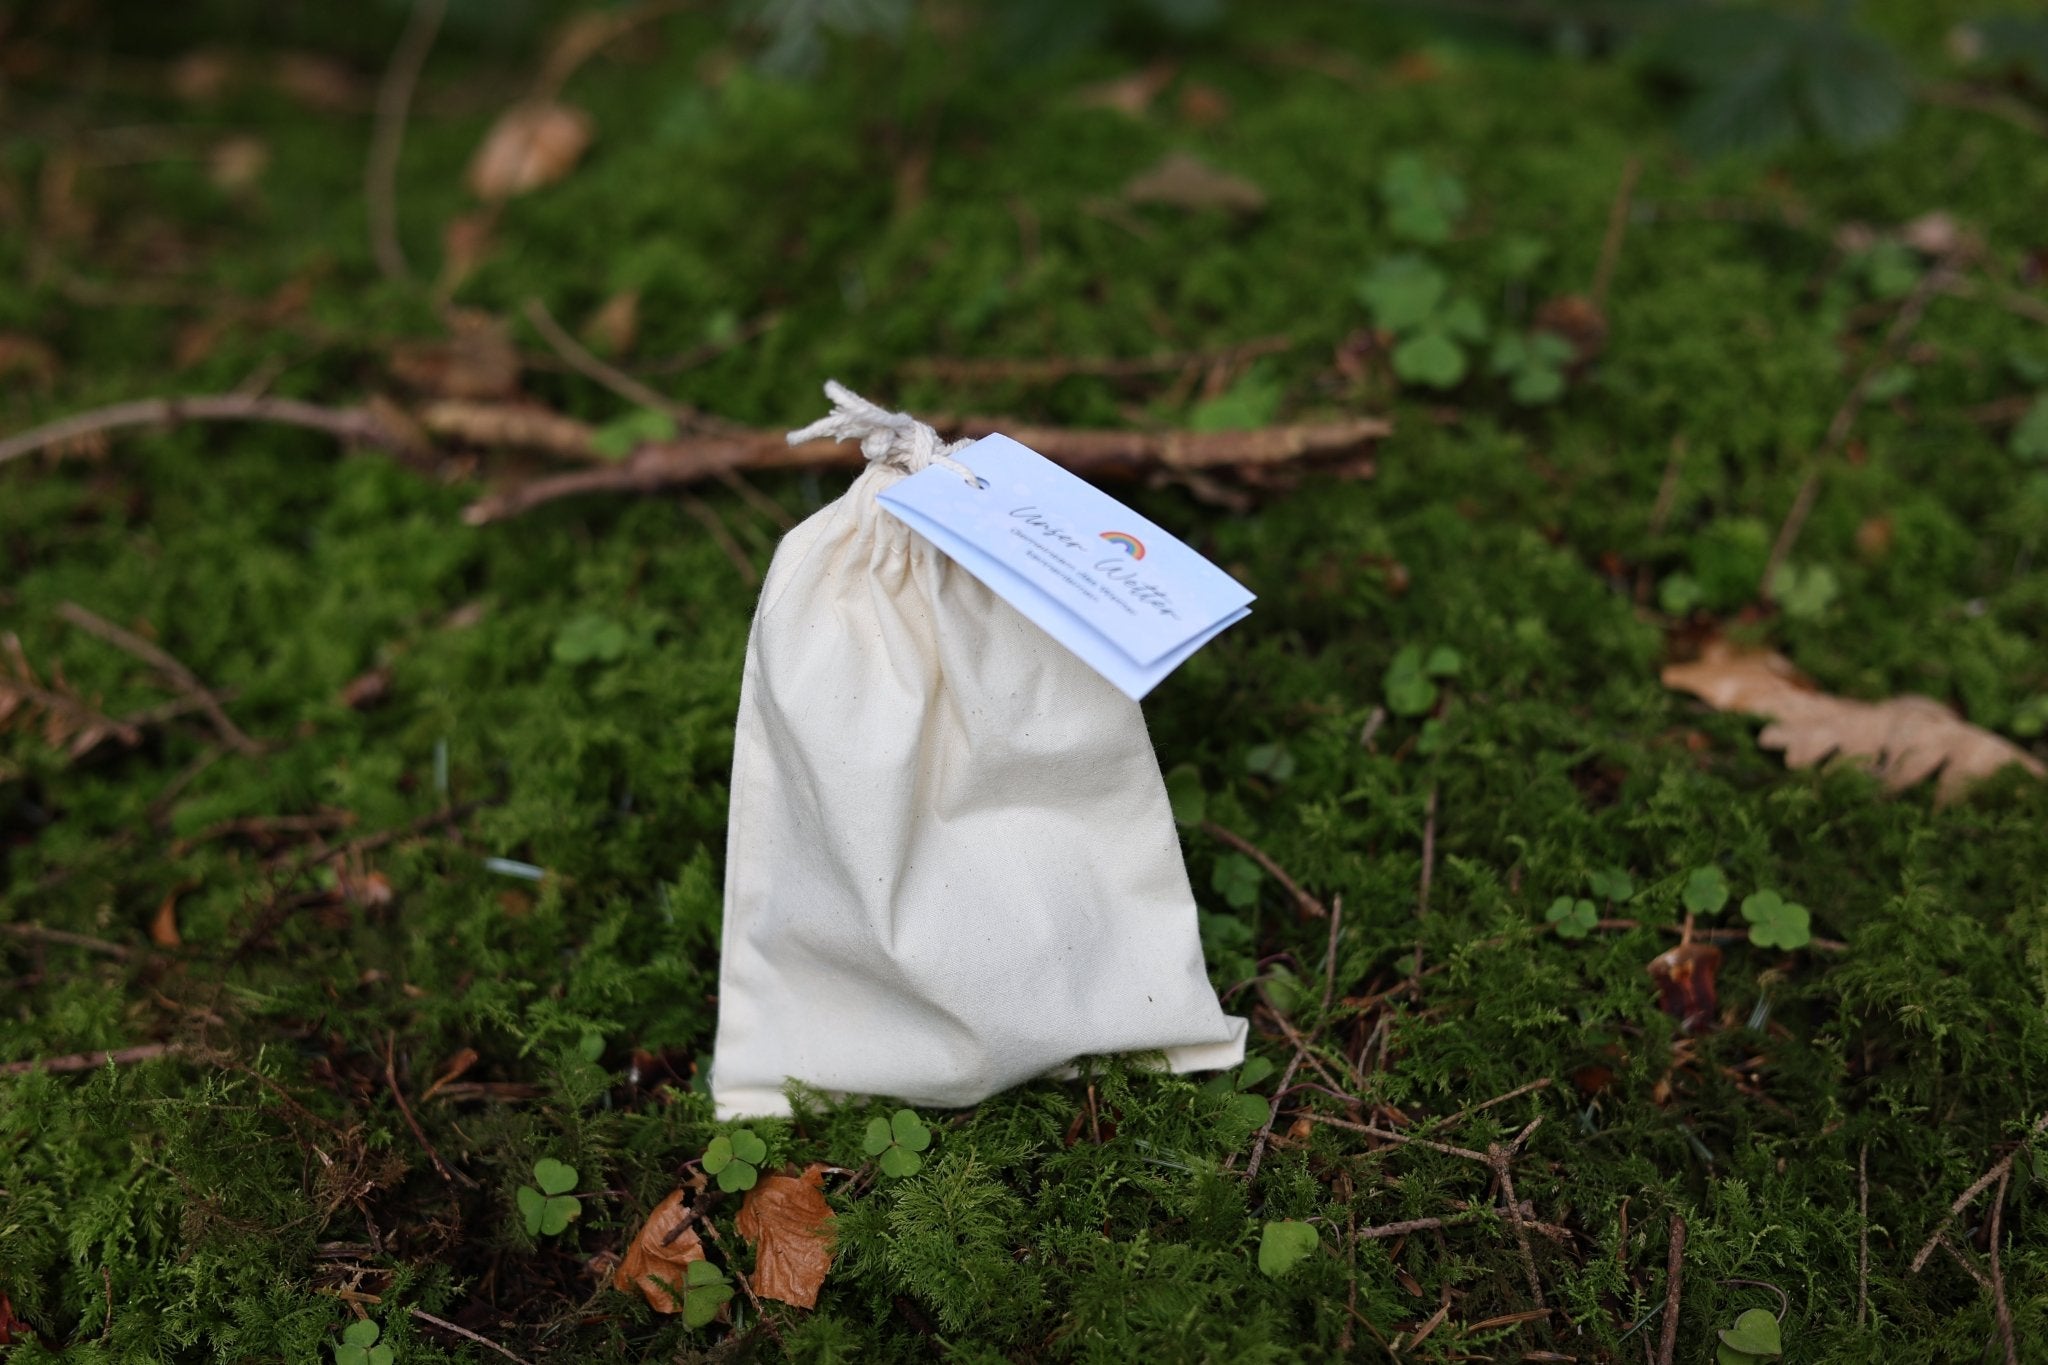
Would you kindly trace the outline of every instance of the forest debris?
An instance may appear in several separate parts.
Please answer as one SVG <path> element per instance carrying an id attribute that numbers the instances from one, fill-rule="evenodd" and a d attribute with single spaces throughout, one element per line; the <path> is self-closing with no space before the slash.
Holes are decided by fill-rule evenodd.
<path id="1" fill-rule="evenodd" d="M 689 1263 L 707 1258 L 698 1232 L 691 1226 L 696 1210 L 686 1206 L 686 1192 L 679 1189 L 669 1194 L 649 1215 L 618 1266 L 613 1283 L 624 1294 L 637 1288 L 655 1312 L 672 1315 L 682 1311 L 678 1293 L 684 1284 Z"/>
<path id="2" fill-rule="evenodd" d="M 532 100 L 513 105 L 501 114 L 479 147 L 468 169 L 468 187 L 482 200 L 493 202 L 521 195 L 560 180 L 572 170 L 591 141 L 594 129 L 589 114 L 566 104 L 549 100 Z"/>
<path id="3" fill-rule="evenodd" d="M 1936 802 L 1941 805 L 1956 801 L 1971 783 L 2015 763 L 2037 778 L 2048 776 L 2048 768 L 2024 750 L 1997 735 L 1966 722 L 1954 710 L 1928 697 L 1905 695 L 1870 704 L 1820 692 L 1782 656 L 1769 651 L 1743 651 L 1723 639 L 1710 642 L 1697 662 L 1666 667 L 1661 676 L 1665 686 L 1691 692 L 1719 711 L 1741 711 L 1769 719 L 1757 742 L 1767 749 L 1783 750 L 1788 767 L 1807 768 L 1835 756 L 1866 763 L 1889 791 L 1900 792 L 1937 773 Z"/>
<path id="4" fill-rule="evenodd" d="M 17 635 L 11 632 L 0 636 L 0 727 L 18 715 L 25 719 L 41 715 L 44 742 L 76 760 L 111 739 L 129 747 L 139 742 L 141 733 L 135 725 L 111 718 L 70 688 L 58 667 L 53 669 L 47 684 L 32 666 Z"/>
<path id="5" fill-rule="evenodd" d="M 756 1264 L 751 1281 L 756 1295 L 812 1309 L 832 1263 L 832 1212 L 822 1193 L 823 1165 L 812 1164 L 799 1177 L 782 1174 L 764 1175 L 746 1196 L 736 1222 L 738 1231 L 756 1246 Z"/>
<path id="6" fill-rule="evenodd" d="M 1662 1008 L 1690 1033 L 1711 1027 L 1718 1012 L 1717 973 L 1723 954 L 1713 943 L 1687 940 L 1661 954 L 1650 962 L 1647 969 L 1658 986 Z"/>
<path id="7" fill-rule="evenodd" d="M 509 398 L 517 389 L 520 373 L 519 356 L 502 321 L 475 310 L 459 310 L 450 315 L 450 335 L 445 339 L 411 341 L 395 347 L 388 365 L 394 377 L 411 388 L 438 398 L 478 400 Z"/>
<path id="8" fill-rule="evenodd" d="M 448 0 L 415 0 L 407 23 L 389 62 L 375 102 L 373 135 L 365 172 L 365 197 L 373 255 L 386 279 L 403 282 L 411 275 L 397 227 L 397 173 L 414 89 L 445 15 Z"/>
<path id="9" fill-rule="evenodd" d="M 227 715 L 214 694 L 191 670 L 162 648 L 73 602 L 64 602 L 57 608 L 57 615 L 69 623 L 113 645 L 153 668 L 167 684 L 206 715 L 223 742 L 245 755 L 259 753 L 262 746 L 246 734 Z"/>
<path id="10" fill-rule="evenodd" d="M 164 897 L 151 921 L 149 933 L 152 942 L 160 948 L 176 949 L 182 946 L 177 917 L 177 905 L 180 898 L 193 884 L 187 883 L 174 888 Z"/>
<path id="11" fill-rule="evenodd" d="M 58 362 L 55 352 L 45 343 L 24 333 L 11 332 L 0 334 L 0 380 L 22 374 L 38 388 L 46 391 L 53 385 L 58 373 Z"/>
<path id="12" fill-rule="evenodd" d="M 1255 182 L 1219 169 L 1186 151 L 1175 151 L 1129 181 L 1122 191 L 1124 201 L 1136 205 L 1159 205 L 1193 211 L 1219 209 L 1242 214 L 1259 213 L 1267 204 L 1267 195 Z"/>
<path id="13" fill-rule="evenodd" d="M 215 187 L 230 192 L 244 190 L 254 185 L 268 167 L 271 157 L 269 145 L 259 137 L 247 134 L 235 134 L 224 138 L 208 151 L 208 178 Z"/>

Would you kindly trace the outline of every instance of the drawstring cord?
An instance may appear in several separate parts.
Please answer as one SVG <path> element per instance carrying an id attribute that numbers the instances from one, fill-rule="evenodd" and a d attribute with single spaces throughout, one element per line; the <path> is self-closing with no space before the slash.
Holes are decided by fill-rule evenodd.
<path id="1" fill-rule="evenodd" d="M 932 427 L 906 413 L 889 411 L 859 396 L 835 380 L 825 383 L 823 392 L 834 403 L 833 413 L 787 435 L 791 446 L 815 439 L 858 440 L 866 460 L 894 465 L 914 474 L 936 464 L 954 471 L 970 484 L 979 482 L 970 469 L 949 457 L 972 443 L 971 439 L 944 443 Z"/>

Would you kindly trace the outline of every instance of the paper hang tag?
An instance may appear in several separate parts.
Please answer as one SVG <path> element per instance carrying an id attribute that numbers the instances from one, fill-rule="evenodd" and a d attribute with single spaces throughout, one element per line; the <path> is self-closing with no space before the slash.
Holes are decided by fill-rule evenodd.
<path id="1" fill-rule="evenodd" d="M 1140 699 L 1203 645 L 1246 615 L 1255 595 L 1167 531 L 1019 442 L 998 434 L 983 438 L 951 457 L 978 476 L 973 485 L 945 465 L 932 466 L 878 493 L 877 501 L 1133 699 Z"/>

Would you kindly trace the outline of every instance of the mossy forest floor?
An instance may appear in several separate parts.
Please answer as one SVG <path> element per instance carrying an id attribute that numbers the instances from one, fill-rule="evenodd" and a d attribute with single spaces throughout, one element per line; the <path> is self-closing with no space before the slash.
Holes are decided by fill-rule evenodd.
<path id="1" fill-rule="evenodd" d="M 75 758 L 26 704 L 0 735 L 0 1334 L 9 1363 L 322 1360 L 365 1313 L 401 1362 L 503 1360 L 420 1310 L 526 1359 L 1641 1361 L 1662 1349 L 1672 1219 L 1687 1223 L 1673 1357 L 1703 1363 L 1742 1310 L 1781 1311 L 1787 1360 L 1918 1362 L 2006 1359 L 1988 1280 L 1995 1252 L 2020 1359 L 2048 1359 L 2048 1229 L 2029 1148 L 1916 1274 L 1912 1254 L 2048 1106 L 2048 786 L 2011 771 L 1946 808 L 1844 769 L 1790 771 L 1747 720 L 1664 689 L 1658 671 L 1717 632 L 1777 649 L 1837 694 L 1929 694 L 2036 752 L 2048 683 L 2048 480 L 2008 434 L 2048 375 L 2048 145 L 2006 109 L 1925 104 L 1885 146 L 1702 160 L 1672 134 L 1675 93 L 1629 60 L 1564 60 L 1336 2 L 1235 7 L 1220 28 L 1180 39 L 1136 29 L 1047 64 L 980 55 L 973 11 L 934 5 L 903 43 L 840 44 L 808 82 L 765 77 L 723 21 L 684 13 L 647 24 L 568 77 L 595 139 L 566 177 L 504 204 L 452 301 L 510 326 L 527 398 L 602 424 L 634 406 L 564 367 L 521 312 L 536 297 L 572 329 L 621 291 L 638 291 L 638 335 L 611 359 L 676 399 L 758 427 L 811 421 L 827 376 L 898 406 L 1080 426 L 1223 427 L 1387 414 L 1375 475 L 1321 471 L 1228 508 L 1180 483 L 1124 491 L 1258 591 L 1257 610 L 1156 691 L 1145 711 L 1177 789 L 1343 914 L 1327 977 L 1328 926 L 1200 824 L 1183 829 L 1211 971 L 1277 1077 L 1311 1036 L 1251 1179 L 1261 1106 L 1114 1059 L 944 1116 L 916 1175 L 832 1177 L 838 1257 L 815 1311 L 747 1302 L 700 1329 L 608 1288 L 608 1262 L 717 1135 L 707 1095 L 732 726 L 754 585 L 779 528 L 728 489 L 580 498 L 472 529 L 462 507 L 528 465 L 495 453 L 391 455 L 275 424 L 136 429 L 0 467 L 0 621 L 40 679 L 121 718 L 177 702 L 186 689 L 66 614 L 68 602 L 155 641 L 205 683 L 261 752 L 242 752 L 202 713 L 153 718 Z M 463 169 L 494 117 L 531 89 L 563 10 L 457 5 L 424 68 L 395 180 L 409 283 L 377 268 L 362 192 L 375 98 L 406 7 L 118 4 L 16 8 L 0 41 L 0 420 L 10 432 L 118 400 L 242 387 L 340 407 L 404 388 L 393 356 L 447 334 L 435 287 L 447 224 L 478 221 Z M 1397 379 L 1358 284 L 1431 270 L 1479 314 L 1468 377 L 1444 389 Z M 1731 889 L 1711 1027 L 1683 1033 L 1645 967 L 1677 942 L 1688 878 L 1717 866 Z M 1129 204 L 1121 187 L 1176 149 L 1255 182 L 1261 212 Z M 861 1135 L 880 1102 L 752 1125 L 781 1163 L 867 1168 Z M 1543 320 L 1572 342 L 1555 402 L 1520 402 L 1488 355 Z M 558 1236 L 529 1235 L 515 1195 L 542 1157 L 574 1166 L 583 1215 Z M 1931 78 L 1956 7 L 1895 0 L 1870 16 Z M 923 360 L 1165 358 L 1146 374 L 947 375 Z M 1765 888 L 1811 909 L 1815 947 L 1751 944 L 1735 904 Z M 1508 1165 L 1528 1226 L 1515 1229 L 1490 1165 L 1315 1120 L 1319 1115 L 1484 1153 L 1542 1120 Z M 1776 602 L 1759 590 L 1771 543 L 1811 473 L 1816 491 Z M 1075 95 L 1156 61 L 1163 85 L 1136 116 Z M 836 496 L 841 474 L 755 478 L 793 516 Z M 1309 1223 L 1316 1246 L 1282 1275 L 1259 1268 L 1271 1222 Z M 730 1200 L 705 1202 L 720 1264 L 751 1268 Z M 1544 919 L 1557 897 L 1592 899 L 1603 927 L 1569 940 Z M 1458 665 L 1432 681 L 1390 666 L 1410 646 Z M 1279 336 L 1256 360 L 1171 360 Z M 109 1063 L 55 1072 L 10 1066 L 106 1050 Z M 1971 242 L 1955 243 L 1903 226 L 1939 211 Z"/>

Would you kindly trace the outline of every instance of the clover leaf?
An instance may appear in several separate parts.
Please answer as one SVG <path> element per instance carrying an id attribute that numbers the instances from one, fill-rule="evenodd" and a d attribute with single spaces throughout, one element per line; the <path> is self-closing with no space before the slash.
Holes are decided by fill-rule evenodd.
<path id="1" fill-rule="evenodd" d="M 1459 179 L 1433 168 L 1420 156 L 1409 151 L 1390 157 L 1377 186 L 1386 209 L 1388 229 L 1394 236 L 1417 242 L 1439 243 L 1448 239 L 1458 219 L 1467 211 L 1467 195 Z"/>
<path id="2" fill-rule="evenodd" d="M 571 665 L 592 662 L 614 662 L 625 654 L 630 644 L 630 636 L 625 626 L 612 619 L 593 613 L 572 618 L 558 630 L 552 645 L 552 656 L 557 662 Z"/>
<path id="3" fill-rule="evenodd" d="M 1271 1278 L 1277 1278 L 1285 1274 L 1315 1251 L 1320 1243 L 1319 1233 L 1315 1226 L 1304 1221 L 1267 1221 L 1263 1226 L 1258 1254 L 1258 1265 L 1261 1272 Z"/>
<path id="4" fill-rule="evenodd" d="M 1251 1124 L 1263 1124 L 1272 1113 L 1271 1102 L 1263 1096 L 1245 1093 L 1274 1074 L 1276 1068 L 1269 1059 L 1252 1054 L 1235 1073 L 1223 1072 L 1202 1087 L 1207 1094 L 1228 1097 L 1232 1108 Z"/>
<path id="5" fill-rule="evenodd" d="M 1245 764 L 1248 771 L 1267 777 L 1276 782 L 1285 782 L 1294 774 L 1297 765 L 1293 753 L 1285 744 L 1276 742 L 1254 746 L 1245 754 Z"/>
<path id="6" fill-rule="evenodd" d="M 1719 867 L 1711 865 L 1694 869 L 1689 875 L 1682 894 L 1682 901 L 1687 910 L 1698 915 L 1710 915 L 1719 913 L 1729 900 L 1730 892 L 1724 875 Z"/>
<path id="7" fill-rule="evenodd" d="M 729 1135 L 720 1134 L 711 1141 L 702 1158 L 704 1170 L 715 1177 L 721 1190 L 730 1193 L 749 1190 L 756 1184 L 760 1167 L 767 1155 L 766 1143 L 749 1129 L 741 1127 Z"/>
<path id="8" fill-rule="evenodd" d="M 1758 946 L 1792 950 L 1806 946 L 1811 940 L 1809 910 L 1801 905 L 1784 901 L 1777 891 L 1765 889 L 1746 897 L 1741 906 L 1741 914 L 1751 925 L 1749 940 Z"/>
<path id="9" fill-rule="evenodd" d="M 1795 564 L 1783 564 L 1773 573 L 1770 586 L 1771 594 L 1787 615 L 1797 619 L 1807 620 L 1821 617 L 1838 597 L 1840 590 L 1839 578 L 1826 566 L 1802 566 Z"/>
<path id="10" fill-rule="evenodd" d="M 1448 295 L 1449 281 L 1442 272 L 1419 256 L 1402 254 L 1383 258 L 1357 285 L 1358 298 L 1367 305 L 1377 326 L 1398 333 L 1410 330 L 1431 319 Z"/>
<path id="11" fill-rule="evenodd" d="M 1588 885 L 1595 895 L 1612 902 L 1619 903 L 1628 901 L 1635 894 L 1634 881 L 1624 869 L 1611 868 L 1595 871 L 1588 876 Z"/>
<path id="12" fill-rule="evenodd" d="M 682 1316 L 686 1325 L 692 1329 L 706 1326 L 733 1296 L 733 1288 L 721 1269 L 706 1259 L 690 1261 L 685 1274 Z"/>
<path id="13" fill-rule="evenodd" d="M 1464 378 L 1469 364 L 1464 345 L 1484 338 L 1486 320 L 1477 303 L 1469 297 L 1451 294 L 1446 276 L 1427 261 L 1412 255 L 1394 255 L 1381 261 L 1358 283 L 1357 294 L 1371 311 L 1375 325 L 1396 335 L 1391 364 L 1400 379 L 1440 388 L 1451 388 Z"/>
<path id="14" fill-rule="evenodd" d="M 1461 670 L 1463 661 L 1457 651 L 1446 646 L 1438 646 L 1426 655 L 1418 644 L 1401 647 L 1390 664 L 1383 679 L 1388 709 L 1399 715 L 1416 716 L 1425 714 L 1434 707 L 1438 696 L 1436 679 L 1455 675 Z"/>
<path id="15" fill-rule="evenodd" d="M 336 1365 L 391 1365 L 395 1357 L 393 1348 L 387 1344 L 377 1344 L 381 1329 L 375 1321 L 364 1319 L 351 1323 L 342 1333 L 342 1340 L 333 1347 Z"/>
<path id="16" fill-rule="evenodd" d="M 1257 904 L 1264 874 L 1257 864 L 1243 854 L 1233 852 L 1219 856 L 1214 866 L 1211 885 L 1234 909 L 1249 910 Z"/>
<path id="17" fill-rule="evenodd" d="M 1555 926 L 1558 936 L 1570 939 L 1583 939 L 1592 931 L 1598 921 L 1598 910 L 1591 900 L 1559 896 L 1545 911 L 1545 921 Z"/>
<path id="18" fill-rule="evenodd" d="M 1206 795 L 1200 771 L 1194 764 L 1182 764 L 1165 774 L 1164 781 L 1171 810 L 1176 823 L 1185 826 L 1199 826 L 1206 817 Z"/>
<path id="19" fill-rule="evenodd" d="M 1534 406 L 1553 402 L 1565 391 L 1565 369 L 1576 355 L 1572 343 L 1552 332 L 1538 330 L 1526 336 L 1505 333 L 1496 341 L 1490 357 L 1490 368 L 1495 375 L 1509 379 L 1511 396 L 1521 405 Z"/>
<path id="20" fill-rule="evenodd" d="M 1733 1328 L 1720 1331 L 1717 1358 L 1721 1365 L 1751 1365 L 1758 1360 L 1779 1357 L 1783 1352 L 1781 1325 L 1768 1310 L 1751 1308 L 1740 1315 Z"/>
<path id="21" fill-rule="evenodd" d="M 580 1200 L 567 1193 L 578 1183 L 578 1175 L 574 1168 L 552 1158 L 544 1158 L 533 1166 L 534 1186 L 522 1185 L 517 1189 L 516 1198 L 529 1235 L 551 1236 L 561 1233 L 581 1212 Z"/>
<path id="22" fill-rule="evenodd" d="M 674 440 L 678 434 L 678 425 L 671 415 L 657 410 L 643 408 L 632 411 L 597 428 L 591 435 L 590 446 L 594 453 L 608 460 L 622 460 L 643 444 Z"/>
<path id="23" fill-rule="evenodd" d="M 898 1109 L 888 1120 L 879 1117 L 869 1120 L 862 1149 L 867 1155 L 876 1157 L 883 1173 L 893 1178 L 907 1177 L 921 1168 L 923 1158 L 919 1154 L 929 1149 L 931 1142 L 931 1130 L 912 1109 Z"/>

